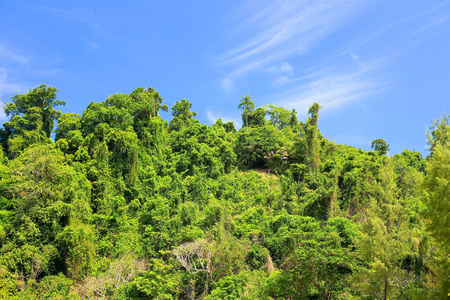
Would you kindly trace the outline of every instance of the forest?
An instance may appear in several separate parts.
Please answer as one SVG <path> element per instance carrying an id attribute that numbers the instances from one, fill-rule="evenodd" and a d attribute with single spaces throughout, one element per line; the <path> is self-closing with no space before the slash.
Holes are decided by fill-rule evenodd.
<path id="1" fill-rule="evenodd" d="M 0 299 L 384 299 L 447 299 L 450 295 L 450 116 L 431 121 L 427 136 L 430 154 L 426 157 L 409 149 L 389 157 L 389 144 L 382 139 L 373 140 L 371 152 L 336 143 L 323 137 L 318 127 L 321 106 L 315 102 L 309 109 L 308 115 L 298 117 L 296 111 L 272 105 L 257 107 L 248 95 L 236 100 L 236 108 L 242 112 L 242 129 L 219 119 L 211 126 L 198 123 L 191 101 L 183 99 L 173 105 L 169 122 L 160 117 L 159 111 L 169 111 L 158 92 L 151 88 L 138 88 L 129 94 L 113 94 L 102 102 L 91 102 L 81 115 L 57 110 L 66 103 L 58 98 L 58 89 L 41 85 L 24 94 L 16 95 L 3 106 L 7 119 L 0 132 Z"/>

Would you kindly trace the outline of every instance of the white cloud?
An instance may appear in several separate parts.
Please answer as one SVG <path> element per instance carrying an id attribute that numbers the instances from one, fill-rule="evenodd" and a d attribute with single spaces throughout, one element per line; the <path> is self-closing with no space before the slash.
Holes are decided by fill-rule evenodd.
<path id="1" fill-rule="evenodd" d="M 276 78 L 276 79 L 272 81 L 272 85 L 278 87 L 280 87 L 284 85 L 289 82 L 290 82 L 290 78 L 286 76 L 280 76 Z"/>
<path id="2" fill-rule="evenodd" d="M 89 51 L 94 52 L 98 50 L 99 48 L 99 47 L 98 43 L 92 41 L 85 38 L 81 38 L 81 39 L 85 44 L 87 47 Z"/>
<path id="3" fill-rule="evenodd" d="M 7 118 L 5 114 L 3 109 L 4 103 L 3 94 L 17 94 L 26 92 L 26 87 L 20 83 L 16 83 L 8 77 L 8 73 L 6 69 L 4 68 L 0 68 L 0 125 L 4 122 L 5 122 Z"/>
<path id="4" fill-rule="evenodd" d="M 30 60 L 29 58 L 25 56 L 15 52 L 8 48 L 3 45 L 0 45 L 0 59 L 4 59 L 11 60 L 18 63 L 26 63 Z"/>
<path id="5" fill-rule="evenodd" d="M 357 61 L 359 61 L 359 56 L 357 55 L 353 52 L 349 52 L 350 57 L 354 60 Z"/>
<path id="6" fill-rule="evenodd" d="M 350 54 L 353 59 L 354 50 L 370 44 L 372 42 L 382 38 L 401 27 L 407 25 L 411 30 L 410 34 L 405 36 L 397 34 L 394 42 L 389 45 L 384 45 L 385 48 L 392 48 L 387 52 L 401 52 L 409 46 L 409 44 L 413 44 L 418 39 L 417 34 L 421 33 L 429 29 L 439 25 L 449 20 L 448 11 L 443 9 L 449 2 L 448 1 L 444 1 L 419 12 L 405 17 L 399 18 L 392 22 L 384 25 L 379 28 L 358 41 L 343 51 L 338 54 L 343 55 Z M 417 29 L 415 23 L 418 20 L 427 22 L 426 24 Z M 445 16 L 436 18 L 435 14 L 442 11 Z M 425 21 L 431 17 L 432 21 Z M 414 39 L 414 42 L 409 41 Z M 397 31 L 402 33 L 404 31 Z"/>
<path id="7" fill-rule="evenodd" d="M 290 64 L 286 62 L 282 62 L 281 66 L 280 67 L 280 71 L 291 75 L 293 74 L 293 68 L 291 64 L 290 66 Z"/>
<path id="8" fill-rule="evenodd" d="M 221 85 L 222 89 L 226 90 L 227 91 L 231 91 L 233 88 L 233 83 L 231 79 L 227 78 L 226 78 L 222 80 Z"/>
<path id="9" fill-rule="evenodd" d="M 357 66 L 353 69 L 345 71 L 322 70 L 315 73 L 315 77 L 310 77 L 306 80 L 297 79 L 293 79 L 295 86 L 287 89 L 284 93 L 269 96 L 278 104 L 290 108 L 294 108 L 300 113 L 306 113 L 310 105 L 315 102 L 322 104 L 330 101 L 326 106 L 333 107 L 339 107 L 353 101 L 363 99 L 375 94 L 382 92 L 391 87 L 392 83 L 389 83 L 385 78 L 376 74 L 384 65 L 384 61 L 363 62 L 359 61 Z"/>
<path id="10" fill-rule="evenodd" d="M 278 74 L 282 74 L 285 76 L 290 75 L 288 76 L 292 76 L 294 74 L 292 65 L 285 61 L 284 61 L 279 64 L 269 67 L 267 70 L 272 73 Z"/>
<path id="11" fill-rule="evenodd" d="M 69 9 L 64 9 L 52 7 L 42 6 L 31 4 L 26 4 L 38 10 L 50 13 L 65 20 L 69 20 L 81 23 L 88 27 L 92 32 L 101 37 L 111 40 L 115 39 L 113 35 L 106 31 L 100 24 L 92 11 L 84 8 L 76 7 Z"/>
<path id="12" fill-rule="evenodd" d="M 20 93 L 26 91 L 26 89 L 23 84 L 15 83 L 8 77 L 8 71 L 4 68 L 0 68 L 0 94 L 5 93 L 11 93 L 15 94 L 16 93 Z"/>
<path id="13" fill-rule="evenodd" d="M 232 70 L 228 77 L 243 75 L 264 68 L 269 69 L 287 57 L 308 52 L 310 48 L 346 22 L 354 10 L 361 6 L 359 2 L 334 0 L 312 1 L 298 1 L 278 0 L 265 6 L 259 2 L 252 2 L 253 6 L 245 10 L 241 10 L 240 14 L 245 15 L 244 21 L 236 26 L 253 38 L 251 38 L 227 51 L 218 57 L 219 64 L 223 66 L 230 65 Z M 287 62 L 282 62 L 280 69 L 285 72 L 292 72 L 293 68 Z"/>

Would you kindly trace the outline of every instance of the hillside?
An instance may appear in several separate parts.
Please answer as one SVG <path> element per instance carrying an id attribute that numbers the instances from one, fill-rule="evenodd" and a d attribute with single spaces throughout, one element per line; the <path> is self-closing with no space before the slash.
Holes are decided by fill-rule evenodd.
<path id="1" fill-rule="evenodd" d="M 407 150 L 393 156 L 386 156 L 390 146 L 382 139 L 375 140 L 369 152 L 346 145 L 339 145 L 323 137 L 318 126 L 321 106 L 314 103 L 304 121 L 300 122 L 295 111 L 273 106 L 256 108 L 248 95 L 239 102 L 244 126 L 237 131 L 232 122 L 223 123 L 220 119 L 211 126 L 199 124 L 188 100 L 184 99 L 172 106 L 172 118 L 169 123 L 159 117 L 159 111 L 168 109 L 155 89 L 138 88 L 130 94 L 114 94 L 103 102 L 90 103 L 81 115 L 57 111 L 55 107 L 66 104 L 58 98 L 56 89 L 42 85 L 25 94 L 16 96 L 4 106 L 8 119 L 0 133 L 0 299 L 432 299 L 444 299 L 450 291 L 449 278 L 450 125 L 446 116 L 434 122 L 429 135 L 430 155 L 425 159 L 417 152 Z"/>

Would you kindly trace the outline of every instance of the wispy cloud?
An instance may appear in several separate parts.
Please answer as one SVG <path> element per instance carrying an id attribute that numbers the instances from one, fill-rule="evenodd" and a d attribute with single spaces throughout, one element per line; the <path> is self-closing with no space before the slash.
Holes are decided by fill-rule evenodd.
<path id="1" fill-rule="evenodd" d="M 20 87 L 10 82 L 5 69 L 4 68 L 0 68 L 0 124 L 2 124 L 5 120 L 6 122 L 6 116 L 4 112 L 3 105 L 4 107 L 3 94 L 7 93 Z"/>
<path id="2" fill-rule="evenodd" d="M 68 19 L 79 22 L 84 23 L 89 26 L 98 31 L 99 27 L 98 23 L 94 17 L 93 12 L 86 9 L 80 8 L 75 7 L 71 9 L 64 9 L 52 7 L 42 6 L 35 6 L 38 10 L 49 12 L 53 14 L 57 15 L 65 19 Z"/>
<path id="3" fill-rule="evenodd" d="M 384 76 L 381 76 L 377 73 L 382 69 L 386 62 L 384 60 L 370 61 L 364 61 L 358 60 L 358 64 L 343 71 L 327 68 L 314 72 L 312 76 L 309 76 L 305 79 L 301 77 L 292 79 L 293 84 L 287 88 L 285 92 L 275 94 L 270 96 L 277 105 L 281 105 L 290 108 L 296 108 L 299 113 L 306 113 L 310 105 L 315 102 L 322 104 L 328 102 L 326 106 L 335 107 L 341 106 L 355 100 L 367 97 L 385 91 L 394 85 L 395 81 Z"/>
<path id="4" fill-rule="evenodd" d="M 9 101 L 8 98 L 15 94 L 25 93 L 29 87 L 23 81 L 23 79 L 17 79 L 22 74 L 27 73 L 28 74 L 35 72 L 28 67 L 34 62 L 32 58 L 16 50 L 12 50 L 12 48 L 2 44 L 0 47 L 0 124 L 7 120 L 3 110 L 4 103 Z"/>
<path id="5" fill-rule="evenodd" d="M 34 9 L 53 14 L 54 15 L 65 20 L 69 20 L 83 24 L 88 28 L 96 35 L 100 37 L 105 38 L 109 40 L 115 40 L 113 34 L 107 32 L 100 24 L 98 20 L 95 16 L 93 11 L 89 9 L 85 8 L 75 7 L 69 9 L 63 8 L 44 6 L 36 5 L 27 3 L 28 5 L 34 8 Z"/>
<path id="6" fill-rule="evenodd" d="M 231 27 L 232 37 L 239 41 L 216 58 L 216 64 L 225 72 L 222 81 L 228 87 L 236 86 L 241 78 L 257 76 L 267 81 L 263 99 L 275 104 L 305 112 L 313 102 L 324 103 L 330 100 L 328 106 L 343 106 L 353 101 L 364 99 L 392 88 L 399 83 L 393 75 L 392 66 L 399 57 L 421 40 L 426 38 L 426 31 L 448 22 L 450 15 L 447 11 L 448 0 L 421 10 L 385 23 L 381 21 L 368 29 L 362 30 L 349 37 L 334 49 L 320 48 L 321 44 L 327 44 L 331 35 L 349 23 L 368 12 L 364 10 L 370 1 L 342 1 L 338 0 L 298 1 L 281 0 L 266 2 L 247 1 L 236 11 L 232 22 L 238 23 Z M 312 54 L 316 49 L 320 49 L 320 54 Z M 308 59 L 321 57 L 313 62 Z"/>
<path id="7" fill-rule="evenodd" d="M 9 78 L 7 70 L 4 68 L 0 68 L 0 94 L 7 93 L 13 93 L 22 92 L 26 90 L 22 84 L 14 82 L 14 81 Z"/>
<path id="8" fill-rule="evenodd" d="M 3 99 L 3 95 L 6 94 L 12 94 L 21 93 L 26 91 L 26 87 L 23 84 L 15 82 L 15 81 L 9 78 L 7 70 L 4 68 L 0 68 L 0 124 L 6 121 L 6 115 L 5 115 L 3 107 L 5 102 L 5 99 Z"/>
<path id="9" fill-rule="evenodd" d="M 278 87 L 280 87 L 290 82 L 292 80 L 287 76 L 279 76 L 272 81 L 272 85 Z"/>
<path id="10" fill-rule="evenodd" d="M 359 2 L 331 0 L 325 1 L 293 1 L 277 0 L 255 11 L 255 7 L 261 7 L 260 2 L 254 2 L 253 13 L 246 11 L 240 13 L 247 14 L 243 23 L 238 25 L 245 31 L 253 33 L 253 37 L 220 55 L 217 59 L 221 66 L 232 65 L 234 70 L 229 74 L 229 78 L 245 74 L 254 70 L 269 66 L 281 60 L 294 54 L 301 54 L 306 52 L 315 44 L 335 30 L 348 19 L 350 14 L 360 6 Z"/>
<path id="11" fill-rule="evenodd" d="M 0 45 L 0 59 L 5 59 L 18 63 L 26 63 L 30 61 L 31 60 L 27 57 L 19 53 L 17 53 L 15 52 L 3 45 Z"/>
<path id="12" fill-rule="evenodd" d="M 232 81 L 228 78 L 226 78 L 221 81 L 221 85 L 222 89 L 226 90 L 227 91 L 231 91 L 233 89 L 233 85 Z"/>

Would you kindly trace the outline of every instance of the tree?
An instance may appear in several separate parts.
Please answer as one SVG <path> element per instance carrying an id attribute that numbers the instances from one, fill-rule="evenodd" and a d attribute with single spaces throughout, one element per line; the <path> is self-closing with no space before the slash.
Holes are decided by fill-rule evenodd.
<path id="1" fill-rule="evenodd" d="M 362 258 L 368 263 L 369 268 L 363 270 L 355 276 L 357 285 L 361 290 L 363 294 L 372 296 L 384 300 L 393 298 L 395 294 L 399 292 L 399 287 L 407 275 L 400 267 L 399 262 L 408 252 L 407 239 L 408 235 L 407 228 L 409 220 L 404 205 L 404 200 L 399 197 L 399 191 L 396 185 L 394 177 L 394 171 L 389 160 L 380 170 L 380 180 L 373 185 L 370 205 L 366 212 L 366 221 L 361 223 L 361 234 L 359 238 L 356 242 L 356 246 L 360 249 Z"/>
<path id="2" fill-rule="evenodd" d="M 56 141 L 63 138 L 67 138 L 67 137 L 72 131 L 79 130 L 81 127 L 81 121 L 80 123 L 81 116 L 75 113 L 63 113 L 58 120 L 57 129 L 54 131 L 56 132 L 55 139 Z"/>
<path id="3" fill-rule="evenodd" d="M 297 230 L 291 233 L 294 240 L 287 258 L 283 264 L 282 270 L 278 272 L 274 272 L 268 279 L 269 283 L 268 286 L 270 296 L 279 299 L 338 299 L 339 294 L 348 287 L 348 281 L 353 269 L 355 268 L 355 253 L 351 246 L 352 239 L 357 233 L 356 225 L 344 218 L 333 218 L 326 225 L 320 228 L 317 223 L 311 223 L 309 228 L 303 228 L 304 230 Z"/>
<path id="4" fill-rule="evenodd" d="M 253 101 L 251 99 L 249 95 L 245 95 L 241 100 L 239 104 L 238 109 L 242 109 L 243 111 L 243 117 L 245 116 L 246 131 L 248 131 L 248 117 L 254 109 L 255 105 Z"/>
<path id="5" fill-rule="evenodd" d="M 386 154 L 390 149 L 388 144 L 382 139 L 377 139 L 372 142 L 372 146 L 371 147 L 380 155 L 386 155 Z"/>
<path id="6" fill-rule="evenodd" d="M 67 165 L 61 152 L 49 145 L 38 145 L 27 148 L 11 165 L 13 183 L 10 191 L 17 196 L 17 207 L 15 218 L 13 222 L 17 239 L 36 245 L 43 243 L 53 243 L 58 234 L 68 225 L 71 219 L 88 220 L 91 213 L 89 202 L 91 185 L 82 174 L 78 173 L 72 167 Z"/>
<path id="7" fill-rule="evenodd" d="M 235 143 L 235 151 L 237 154 L 238 163 L 248 168 L 253 167 L 263 167 L 265 163 L 264 160 L 264 156 L 269 154 L 271 151 L 275 152 L 284 146 L 284 133 L 280 131 L 274 126 L 270 124 L 265 125 L 264 127 L 252 128 L 247 132 L 239 132 L 237 141 Z"/>
<path id="8" fill-rule="evenodd" d="M 179 272 L 174 272 L 175 262 L 172 260 L 152 259 L 150 262 L 150 270 L 143 272 L 136 276 L 132 282 L 133 287 L 139 292 L 137 299 L 174 299 L 179 292 L 179 288 L 177 288 L 179 284 L 180 278 Z"/>
<path id="9" fill-rule="evenodd" d="M 92 270 L 95 259 L 95 242 L 96 238 L 92 226 L 82 223 L 75 219 L 73 219 L 69 225 L 65 227 L 61 234 L 58 237 L 63 250 L 62 251 L 66 259 L 66 263 L 69 277 L 77 281 L 82 281 Z"/>
<path id="10" fill-rule="evenodd" d="M 291 112 L 288 110 L 282 107 L 277 107 L 273 105 L 265 105 L 266 109 L 266 113 L 270 116 L 270 121 L 281 130 L 286 127 L 289 123 L 290 122 Z"/>
<path id="11" fill-rule="evenodd" d="M 57 99 L 57 89 L 51 87 L 47 88 L 46 85 L 40 85 L 26 94 L 12 96 L 12 102 L 5 103 L 5 113 L 11 119 L 3 124 L 5 129 L 1 133 L 2 140 L 1 142 L 11 157 L 15 157 L 25 148 L 33 143 L 48 142 L 54 127 L 54 120 L 61 116 L 61 111 L 55 111 L 54 106 L 65 105 L 64 101 Z"/>
<path id="12" fill-rule="evenodd" d="M 97 299 L 97 297 L 109 299 L 114 299 L 118 298 L 117 291 L 122 287 L 132 282 L 135 277 L 147 269 L 147 263 L 145 260 L 137 258 L 133 253 L 127 253 L 120 256 L 112 261 L 109 267 L 105 272 L 94 277 L 94 276 L 87 277 L 84 282 L 76 287 L 75 292 L 83 299 Z"/>
<path id="13" fill-rule="evenodd" d="M 299 122 L 297 117 L 297 113 L 295 109 L 292 109 L 290 118 L 289 122 L 289 126 L 295 131 L 293 132 L 299 133 Z"/>
<path id="14" fill-rule="evenodd" d="M 435 119 L 432 126 L 428 128 L 427 133 L 427 143 L 430 147 L 431 154 L 434 150 L 437 144 L 444 146 L 448 146 L 450 142 L 450 116 L 444 114 L 444 116 L 440 119 Z"/>
<path id="15" fill-rule="evenodd" d="M 166 112 L 168 111 L 168 105 L 162 105 L 162 99 L 158 93 L 154 89 L 150 87 L 146 90 L 141 87 L 133 91 L 130 95 L 135 105 L 135 114 L 139 119 L 148 120 L 149 116 L 153 117 L 157 117 L 160 109 Z"/>
<path id="16" fill-rule="evenodd" d="M 172 114 L 173 118 L 169 124 L 169 131 L 179 131 L 184 128 L 189 126 L 193 123 L 192 118 L 198 114 L 195 112 L 191 112 L 192 103 L 185 99 L 180 100 L 175 103 L 172 108 Z"/>
<path id="17" fill-rule="evenodd" d="M 34 123 L 26 122 L 24 124 L 28 125 L 28 130 L 35 129 L 42 129 L 45 133 L 47 137 L 50 137 L 54 126 L 54 120 L 58 118 L 61 112 L 54 109 L 54 106 L 65 105 L 64 101 L 57 99 L 56 93 L 59 91 L 55 88 L 49 87 L 48 89 L 45 85 L 41 85 L 29 91 L 29 93 L 21 95 L 15 95 L 10 103 L 6 103 L 5 107 L 5 111 L 8 117 L 12 118 L 15 116 L 23 116 L 24 121 L 29 121 L 33 118 L 32 114 L 38 114 L 38 117 Z M 30 109 L 35 108 L 30 115 Z"/>
<path id="18" fill-rule="evenodd" d="M 447 250 L 450 250 L 450 217 L 449 213 L 450 209 L 450 147 L 444 147 L 440 144 L 436 144 L 433 155 L 427 166 L 427 174 L 423 182 L 421 187 L 424 194 L 424 201 L 427 206 L 425 214 L 430 221 L 428 224 L 428 229 L 439 243 L 447 247 Z"/>
<path id="19" fill-rule="evenodd" d="M 245 119 L 246 117 L 248 121 L 248 126 L 263 127 L 267 122 L 265 118 L 266 114 L 266 110 L 262 107 L 260 107 L 251 112 L 249 115 L 245 115 L 245 117 L 244 119 L 244 114 L 242 117 L 243 122 L 245 123 Z"/>
<path id="20" fill-rule="evenodd" d="M 319 133 L 318 126 L 319 112 L 321 108 L 319 104 L 315 103 L 309 108 L 308 114 L 309 112 L 310 116 L 306 122 L 306 124 L 300 124 L 300 129 L 302 140 L 298 143 L 297 148 L 304 148 L 305 155 L 305 159 L 308 166 L 310 172 L 315 173 L 319 172 L 319 168 L 321 163 L 320 156 L 320 148 L 319 137 L 322 137 Z"/>
<path id="21" fill-rule="evenodd" d="M 420 187 L 423 194 L 423 200 L 426 206 L 426 209 L 423 214 L 428 220 L 427 225 L 427 229 L 436 242 L 439 253 L 435 259 L 436 271 L 438 278 L 438 288 L 436 291 L 436 298 L 445 298 L 450 290 L 450 216 L 449 214 L 450 208 L 450 125 L 448 122 L 448 117 L 444 116 L 440 121 L 435 121 L 433 126 L 429 130 L 429 142 L 432 153 L 426 168 L 426 175 Z"/>
<path id="22" fill-rule="evenodd" d="M 201 272 L 211 273 L 211 257 L 212 253 L 211 246 L 206 240 L 200 240 L 198 241 L 190 242 L 180 245 L 177 249 L 172 252 L 172 255 L 175 256 L 180 265 L 184 267 L 189 273 L 194 274 Z"/>

